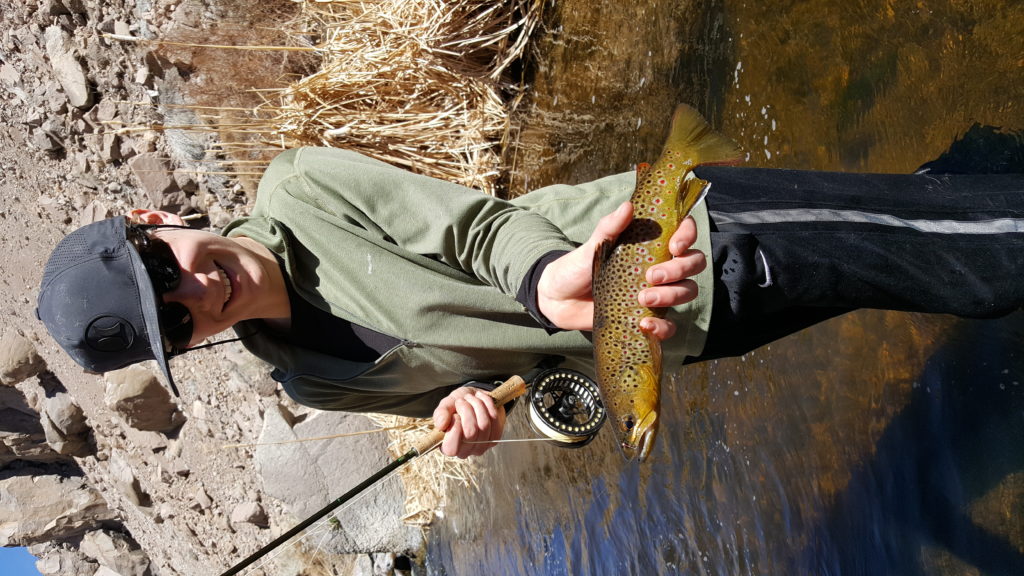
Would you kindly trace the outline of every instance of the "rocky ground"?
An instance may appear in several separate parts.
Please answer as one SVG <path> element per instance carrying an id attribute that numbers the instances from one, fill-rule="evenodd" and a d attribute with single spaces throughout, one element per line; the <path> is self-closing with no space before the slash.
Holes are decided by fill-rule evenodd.
<path id="1" fill-rule="evenodd" d="M 0 546 L 29 546 L 43 574 L 125 576 L 219 573 L 287 528 L 386 462 L 385 440 L 337 441 L 313 447 L 224 448 L 224 444 L 311 436 L 341 429 L 373 428 L 364 417 L 311 413 L 293 405 L 267 376 L 267 370 L 233 344 L 192 354 L 190 360 L 175 362 L 182 399 L 172 400 L 156 378 L 154 366 L 137 367 L 101 376 L 84 373 L 56 347 L 34 315 L 35 299 L 45 260 L 62 235 L 81 225 L 138 206 L 201 214 L 212 230 L 244 211 L 252 198 L 244 186 L 207 168 L 210 142 L 195 133 L 144 129 L 167 122 L 185 98 L 189 82 L 201 77 L 201 62 L 170 60 L 147 45 L 110 37 L 163 38 L 185 29 L 195 37 L 236 9 L 230 0 L 30 0 L 4 3 L 0 36 L 0 252 L 3 264 L 0 328 Z M 401 524 L 402 486 L 395 481 L 342 525 L 334 523 L 321 547 L 338 554 L 316 554 L 315 546 L 293 547 L 264 570 L 272 574 L 403 574 L 406 554 L 414 557 L 423 542 L 420 530 Z M 354 452 L 366 455 L 359 462 L 340 457 Z"/>

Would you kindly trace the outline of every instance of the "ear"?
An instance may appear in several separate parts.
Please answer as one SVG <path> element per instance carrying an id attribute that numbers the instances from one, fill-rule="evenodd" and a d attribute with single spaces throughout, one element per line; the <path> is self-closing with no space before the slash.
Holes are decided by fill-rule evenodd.
<path id="1" fill-rule="evenodd" d="M 163 211 L 142 209 L 135 209 L 130 211 L 128 216 L 131 221 L 140 224 L 162 224 L 185 225 L 185 222 L 178 215 Z"/>

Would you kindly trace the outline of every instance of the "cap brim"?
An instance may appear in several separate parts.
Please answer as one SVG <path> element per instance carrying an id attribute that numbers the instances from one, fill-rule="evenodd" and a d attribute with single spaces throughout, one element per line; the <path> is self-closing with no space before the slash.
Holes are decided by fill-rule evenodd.
<path id="1" fill-rule="evenodd" d="M 164 347 L 162 327 L 159 318 L 159 308 L 160 302 L 140 256 L 134 246 L 129 241 L 127 245 L 132 265 L 132 270 L 138 287 L 140 302 L 152 353 L 162 372 L 169 387 L 175 396 L 180 397 L 169 367 L 169 358 Z"/>

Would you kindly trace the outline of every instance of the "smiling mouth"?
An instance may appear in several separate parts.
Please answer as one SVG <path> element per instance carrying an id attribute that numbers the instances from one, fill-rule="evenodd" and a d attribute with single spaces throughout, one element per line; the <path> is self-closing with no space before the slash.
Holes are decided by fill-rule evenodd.
<path id="1" fill-rule="evenodd" d="M 216 264 L 218 273 L 224 288 L 224 299 L 222 308 L 225 307 L 230 300 L 233 292 L 232 284 L 225 270 L 220 266 Z"/>

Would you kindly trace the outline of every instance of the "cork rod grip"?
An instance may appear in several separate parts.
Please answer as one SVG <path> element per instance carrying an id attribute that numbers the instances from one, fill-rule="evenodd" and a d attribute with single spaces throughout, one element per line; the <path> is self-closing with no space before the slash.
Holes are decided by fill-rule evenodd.
<path id="1" fill-rule="evenodd" d="M 524 394 L 526 390 L 526 382 L 519 376 L 513 376 L 489 393 L 494 400 L 497 406 L 501 406 L 514 399 Z M 440 444 L 444 437 L 445 432 L 435 429 L 426 435 L 412 447 L 417 455 L 422 455 Z"/>

